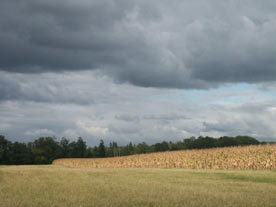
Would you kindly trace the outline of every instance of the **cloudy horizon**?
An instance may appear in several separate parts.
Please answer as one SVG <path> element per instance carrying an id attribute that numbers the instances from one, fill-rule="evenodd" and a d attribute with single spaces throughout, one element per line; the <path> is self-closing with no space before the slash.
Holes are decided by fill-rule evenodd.
<path id="1" fill-rule="evenodd" d="M 193 136 L 226 136 L 249 135 L 261 140 L 276 141 L 276 101 L 275 97 L 276 79 L 276 2 L 271 0 L 263 2 L 255 0 L 238 1 L 198 0 L 192 2 L 187 0 L 160 1 L 154 0 L 147 1 L 107 0 L 80 1 L 66 0 L 40 0 L 18 1 L 1 0 L 0 7 L 0 133 L 13 141 L 30 141 L 41 136 L 67 137 L 74 140 L 81 135 L 89 144 L 97 144 L 100 138 L 108 141 L 114 140 L 121 144 L 143 142 L 174 141 Z"/>

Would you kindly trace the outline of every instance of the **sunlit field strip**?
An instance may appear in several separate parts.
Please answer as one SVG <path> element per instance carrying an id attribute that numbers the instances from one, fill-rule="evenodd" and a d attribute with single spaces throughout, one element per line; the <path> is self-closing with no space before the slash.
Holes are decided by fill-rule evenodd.
<path id="1" fill-rule="evenodd" d="M 202 169 L 229 169 L 262 170 L 276 170 L 276 145 L 262 145 L 258 146 L 234 147 L 197 150 L 192 150 L 174 151 L 158 153 L 144 154 L 120 157 L 109 158 L 105 158 L 63 159 L 58 159 L 53 162 L 54 165 L 60 165 L 79 168 L 179 168 Z"/>

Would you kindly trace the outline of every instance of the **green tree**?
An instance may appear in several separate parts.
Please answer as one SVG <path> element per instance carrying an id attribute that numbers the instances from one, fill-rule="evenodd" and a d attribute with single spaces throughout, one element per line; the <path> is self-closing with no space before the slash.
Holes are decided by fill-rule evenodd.
<path id="1" fill-rule="evenodd" d="M 253 138 L 249 136 L 236 136 L 235 139 L 237 143 L 239 146 L 252 145 L 256 145 L 260 144 L 260 142 L 254 138 Z"/>
<path id="2" fill-rule="evenodd" d="M 141 142 L 143 143 L 139 143 L 137 146 L 136 145 L 134 150 L 135 154 L 142 154 L 150 152 L 150 148 L 145 142 Z"/>
<path id="3" fill-rule="evenodd" d="M 134 148 L 132 142 L 131 142 L 125 146 L 120 147 L 121 150 L 120 151 L 121 156 L 125 156 L 134 154 Z"/>
<path id="4" fill-rule="evenodd" d="M 76 145 L 78 153 L 78 157 L 83 158 L 85 157 L 86 150 L 87 146 L 86 148 L 86 142 L 83 141 L 82 137 L 79 137 L 77 142 Z"/>
<path id="5" fill-rule="evenodd" d="M 98 149 L 99 153 L 99 157 L 104 158 L 106 156 L 105 153 L 106 152 L 104 142 L 103 140 L 100 140 L 100 143 Z"/>
<path id="6" fill-rule="evenodd" d="M 7 140 L 6 140 L 4 136 L 0 135 L 0 164 L 8 164 L 8 155 L 7 157 L 8 151 L 8 147 L 10 142 Z"/>
<path id="7" fill-rule="evenodd" d="M 29 149 L 25 143 L 14 142 L 16 143 L 11 143 L 9 151 L 9 164 L 32 164 L 32 153 Z"/>
<path id="8" fill-rule="evenodd" d="M 153 145 L 153 148 L 154 152 L 161 152 L 168 151 L 169 150 L 169 146 L 167 142 L 163 141 L 162 143 L 157 143 Z"/>
<path id="9" fill-rule="evenodd" d="M 34 160 L 35 164 L 50 164 L 53 160 L 58 158 L 61 157 L 61 152 L 60 147 L 57 142 L 55 137 L 40 137 L 40 138 L 34 141 L 32 145 L 32 154 L 33 152 Z"/>
<path id="10" fill-rule="evenodd" d="M 65 158 L 68 157 L 70 157 L 70 147 L 69 145 L 70 141 L 64 137 L 62 137 L 61 141 L 59 143 L 61 151 L 61 156 Z"/>
<path id="11" fill-rule="evenodd" d="M 236 139 L 232 137 L 222 136 L 224 137 L 220 137 L 217 141 L 217 147 L 222 147 L 237 146 L 238 144 L 238 143 Z"/>

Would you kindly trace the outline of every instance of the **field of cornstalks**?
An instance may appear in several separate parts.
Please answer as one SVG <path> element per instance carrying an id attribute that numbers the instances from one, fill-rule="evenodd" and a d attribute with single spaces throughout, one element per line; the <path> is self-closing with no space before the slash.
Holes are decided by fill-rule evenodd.
<path id="1" fill-rule="evenodd" d="M 198 150 L 189 150 L 166 152 L 146 154 L 109 158 L 100 158 L 66 159 L 58 159 L 53 162 L 54 165 L 60 165 L 79 168 L 179 168 L 202 169 L 231 169 L 264 170 L 276 170 L 276 144 L 272 145 L 251 146 L 241 147 L 235 147 L 221 148 Z"/>

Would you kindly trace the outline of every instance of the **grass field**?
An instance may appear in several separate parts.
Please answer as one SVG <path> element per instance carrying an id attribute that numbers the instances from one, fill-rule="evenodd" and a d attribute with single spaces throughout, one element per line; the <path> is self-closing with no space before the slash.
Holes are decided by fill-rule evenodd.
<path id="1" fill-rule="evenodd" d="M 47 206 L 75 207 L 104 206 L 108 207 L 113 206 L 121 207 L 128 206 L 156 206 L 160 207 L 181 206 L 253 206 L 259 207 L 270 206 L 276 206 L 276 171 L 243 171 L 209 170 L 159 169 L 146 168 L 134 169 L 83 169 L 63 167 L 61 166 L 46 165 L 44 166 L 0 166 L 0 207 L 42 207 Z"/>

